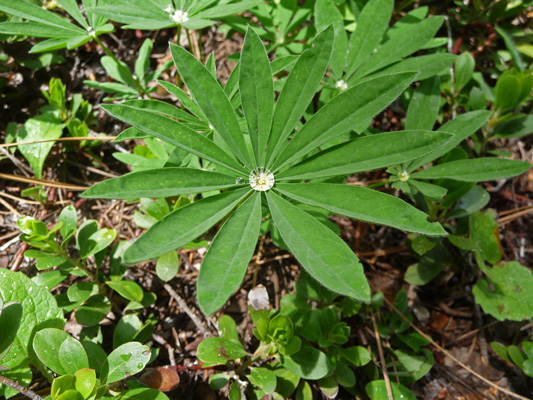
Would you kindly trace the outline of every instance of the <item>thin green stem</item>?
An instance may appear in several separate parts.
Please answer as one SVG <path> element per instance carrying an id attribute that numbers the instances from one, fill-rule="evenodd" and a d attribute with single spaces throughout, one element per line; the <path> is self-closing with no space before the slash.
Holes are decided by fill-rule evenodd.
<path id="1" fill-rule="evenodd" d="M 139 80 L 132 75 L 128 68 L 123 65 L 103 42 L 96 36 L 94 36 L 94 40 L 101 46 L 105 53 L 113 59 L 116 63 L 121 71 L 126 74 L 130 78 L 131 78 L 137 88 L 138 91 L 149 98 L 152 98 L 139 81 Z"/>

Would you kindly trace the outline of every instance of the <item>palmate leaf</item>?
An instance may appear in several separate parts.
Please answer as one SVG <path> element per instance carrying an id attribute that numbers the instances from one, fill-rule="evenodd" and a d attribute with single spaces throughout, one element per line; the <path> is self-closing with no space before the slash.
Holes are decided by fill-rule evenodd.
<path id="1" fill-rule="evenodd" d="M 243 203 L 228 219 L 215 237 L 202 263 L 197 283 L 197 292 L 198 302 L 203 311 L 208 315 L 213 313 L 223 306 L 229 297 L 239 288 L 245 275 L 248 264 L 253 254 L 258 239 L 261 222 L 261 196 L 260 192 L 256 192 Z"/>
<path id="2" fill-rule="evenodd" d="M 358 85 L 340 94 L 320 109 L 304 126 L 279 156 L 271 169 L 275 171 L 280 169 L 303 156 L 326 142 L 355 128 L 357 124 L 374 116 L 398 97 L 408 86 L 414 77 L 414 72 L 387 76 Z"/>
<path id="3" fill-rule="evenodd" d="M 276 184 L 276 190 L 289 197 L 303 203 L 323 208 L 334 213 L 371 223 L 381 224 L 408 231 L 428 235 L 438 236 L 447 235 L 440 224 L 427 222 L 427 215 L 397 197 L 363 187 L 335 184 L 315 184 L 311 183 L 299 184 L 280 184 Z"/>
<path id="4" fill-rule="evenodd" d="M 279 230 L 284 241 L 305 269 L 318 281 L 332 291 L 348 296 L 361 301 L 370 301 L 370 289 L 364 274 L 362 266 L 352 250 L 336 235 L 328 228 L 313 217 L 273 192 L 266 192 L 268 203 L 274 222 Z"/>
<path id="5" fill-rule="evenodd" d="M 333 29 L 331 26 L 318 34 L 313 43 L 313 47 L 304 51 L 292 69 L 282 90 L 279 96 L 274 115 L 272 128 L 267 147 L 267 156 L 266 154 L 267 165 L 270 165 L 272 157 L 275 156 L 287 138 L 292 132 L 296 124 L 311 101 L 326 70 L 331 55 L 333 39 Z"/>
<path id="6" fill-rule="evenodd" d="M 82 197 L 89 198 L 108 198 L 113 199 L 152 198 L 166 197 L 198 193 L 218 189 L 227 189 L 238 185 L 235 178 L 215 172 L 199 170 L 190 168 L 170 168 L 154 169 L 145 171 L 133 172 L 120 177 L 109 179 L 94 185 L 82 194 Z"/>
<path id="7" fill-rule="evenodd" d="M 272 72 L 267 53 L 258 35 L 254 30 L 249 28 L 246 34 L 241 55 L 239 73 L 239 86 L 243 111 L 245 116 L 256 161 L 258 165 L 263 165 L 265 156 L 265 149 L 270 131 L 274 106 L 274 89 L 272 77 Z"/>
<path id="8" fill-rule="evenodd" d="M 423 131 L 402 131 L 377 134 L 360 138 L 335 146 L 306 159 L 300 163 L 276 175 L 276 180 L 309 179 L 351 174 L 385 167 L 415 159 L 443 145 L 451 139 L 452 135 L 439 132 Z"/>
<path id="9" fill-rule="evenodd" d="M 205 232 L 230 212 L 250 192 L 250 188 L 242 188 L 206 198 L 178 209 L 165 216 L 163 220 L 156 223 L 142 236 L 128 248 L 124 254 L 124 262 L 130 264 L 158 257 L 187 243 L 196 238 Z"/>
<path id="10" fill-rule="evenodd" d="M 431 168 L 414 173 L 411 177 L 417 179 L 451 179 L 466 182 L 476 182 L 508 178 L 521 174 L 531 168 L 531 164 L 523 161 L 494 158 L 477 158 L 479 159 L 459 160 L 440 164 Z"/>
<path id="11" fill-rule="evenodd" d="M 216 131 L 232 149 L 235 155 L 250 169 L 252 169 L 252 164 L 239 123 L 229 100 L 224 91 L 214 76 L 209 72 L 205 66 L 190 53 L 181 47 L 170 44 L 171 51 L 174 62 L 188 89 L 194 99 Z"/>
<path id="12" fill-rule="evenodd" d="M 102 107 L 109 113 L 119 119 L 151 135 L 161 139 L 199 156 L 238 173 L 238 174 L 247 176 L 248 172 L 237 162 L 211 140 L 208 139 L 175 120 L 138 108 L 122 105 L 106 105 Z"/>

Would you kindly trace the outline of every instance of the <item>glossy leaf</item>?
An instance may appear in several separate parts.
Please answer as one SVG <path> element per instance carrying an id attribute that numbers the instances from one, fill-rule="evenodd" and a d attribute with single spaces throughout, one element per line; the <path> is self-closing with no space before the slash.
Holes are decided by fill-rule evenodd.
<path id="1" fill-rule="evenodd" d="M 60 118 L 54 113 L 46 113 L 27 120 L 23 127 L 20 128 L 17 137 L 17 141 L 24 142 L 51 139 L 56 139 L 61 137 L 65 124 L 62 123 Z M 35 173 L 35 175 L 38 179 L 42 178 L 43 167 L 46 159 L 54 143 L 55 142 L 48 142 L 44 143 L 26 144 L 17 147 L 26 159 L 27 159 Z"/>
<path id="2" fill-rule="evenodd" d="M 209 197 L 178 209 L 165 216 L 163 220 L 159 221 L 127 249 L 124 255 L 124 262 L 131 264 L 153 258 L 184 245 L 196 238 L 209 229 L 232 210 L 244 197 L 249 192 L 249 188 L 243 188 Z"/>
<path id="3" fill-rule="evenodd" d="M 107 358 L 103 365 L 100 377 L 102 383 L 110 384 L 134 375 L 143 370 L 150 359 L 151 353 L 150 349 L 148 347 L 137 342 L 129 342 L 115 349 Z"/>
<path id="4" fill-rule="evenodd" d="M 75 374 L 78 370 L 89 367 L 88 359 L 84 349 L 80 342 L 71 337 L 68 333 L 58 329 L 47 328 L 37 332 L 33 341 L 33 347 L 40 360 L 49 368 L 58 374 L 62 375 L 71 374 Z"/>
<path id="5" fill-rule="evenodd" d="M 6 355 L 17 335 L 17 332 L 21 324 L 23 313 L 22 304 L 13 302 L 6 305 L 3 305 L 0 297 L 0 325 L 2 328 L 2 334 L 0 337 L 0 360 Z"/>
<path id="6" fill-rule="evenodd" d="M 213 241 L 202 263 L 197 283 L 197 293 L 199 305 L 206 314 L 211 314 L 218 310 L 239 287 L 243 279 L 257 242 L 261 221 L 261 196 L 259 192 L 255 192 L 251 197 L 235 210 L 222 227 Z"/>
<path id="7" fill-rule="evenodd" d="M 201 361 L 210 365 L 224 365 L 229 361 L 238 359 L 243 357 L 247 354 L 241 344 L 233 341 L 217 337 L 212 337 L 204 340 L 198 345 L 197 356 Z"/>
<path id="8" fill-rule="evenodd" d="M 252 169 L 250 157 L 244 141 L 244 138 L 232 106 L 223 89 L 213 75 L 207 70 L 203 64 L 199 61 L 189 52 L 181 47 L 170 44 L 170 48 L 174 62 L 188 89 L 191 95 L 203 112 L 213 127 L 230 147 L 235 154 L 248 168 Z"/>
<path id="9" fill-rule="evenodd" d="M 375 380 L 368 383 L 365 388 L 366 391 L 371 400 L 389 400 L 390 398 L 388 395 L 386 385 L 384 380 Z M 412 400 L 416 400 L 416 398 L 410 390 L 404 386 L 394 382 L 390 382 L 392 392 L 394 400 L 395 399 Z"/>
<path id="10" fill-rule="evenodd" d="M 327 149 L 276 175 L 276 180 L 297 179 L 308 179 L 349 174 L 376 169 L 408 161 L 422 156 L 443 145 L 450 139 L 451 135 L 441 133 L 425 131 L 403 131 L 378 134 L 359 138 Z"/>
<path id="11" fill-rule="evenodd" d="M 329 370 L 329 363 L 325 354 L 316 348 L 308 346 L 302 346 L 300 351 L 290 356 L 283 356 L 281 359 L 281 363 L 285 368 L 303 379 L 317 380 L 326 376 Z"/>
<path id="12" fill-rule="evenodd" d="M 521 161 L 495 158 L 477 158 L 479 159 L 459 160 L 441 164 L 428 169 L 417 172 L 411 175 L 414 179 L 450 179 L 467 182 L 477 182 L 507 178 L 519 175 L 531 168 L 530 163 Z"/>
<path id="13" fill-rule="evenodd" d="M 333 27 L 329 27 L 316 36 L 313 42 L 313 46 L 302 53 L 290 73 L 279 96 L 273 118 L 272 130 L 268 141 L 266 158 L 268 166 L 272 159 L 283 145 L 314 96 L 320 82 L 323 77 L 330 59 L 334 37 Z"/>
<path id="14" fill-rule="evenodd" d="M 80 370 L 75 373 L 75 388 L 78 393 L 82 395 L 85 399 L 89 397 L 93 390 L 96 384 L 96 373 L 94 369 L 85 368 Z"/>
<path id="15" fill-rule="evenodd" d="M 123 199 L 142 198 L 140 197 L 153 198 L 168 197 L 198 193 L 218 189 L 224 189 L 233 187 L 237 185 L 235 177 L 229 176 L 214 172 L 188 168 L 177 168 L 171 168 L 153 169 L 145 171 L 133 172 L 116 178 L 108 179 L 93 186 L 83 193 L 80 197 L 91 198 L 102 198 Z"/>
<path id="16" fill-rule="evenodd" d="M 533 276 L 530 270 L 526 267 L 521 265 L 515 261 L 497 264 L 491 268 L 487 267 L 483 269 L 488 279 L 479 280 L 473 288 L 473 292 L 477 303 L 480 304 L 484 311 L 499 320 L 508 320 L 519 321 L 533 317 Z"/>
<path id="17" fill-rule="evenodd" d="M 471 54 L 467 51 L 462 53 L 455 62 L 455 82 L 458 91 L 459 91 L 468 84 L 471 78 L 475 68 L 475 61 Z"/>
<path id="18" fill-rule="evenodd" d="M 162 255 L 158 260 L 156 264 L 156 273 L 161 280 L 167 282 L 173 279 L 177 274 L 179 270 L 179 258 L 178 253 L 174 250 L 169 252 Z"/>
<path id="19" fill-rule="evenodd" d="M 332 291 L 363 301 L 370 301 L 370 290 L 364 274 L 362 266 L 353 252 L 338 236 L 313 217 L 269 190 L 267 194 L 268 203 L 274 222 L 284 241 L 305 269 L 318 281 Z"/>
<path id="20" fill-rule="evenodd" d="M 227 168 L 240 174 L 248 175 L 248 172 L 236 161 L 212 141 L 208 139 L 187 127 L 183 124 L 166 117 L 141 109 L 123 105 L 106 105 L 101 107 L 112 115 L 121 120 L 149 134 L 201 157 Z"/>
<path id="21" fill-rule="evenodd" d="M 130 301 L 134 301 L 141 302 L 144 296 L 144 293 L 140 285 L 135 282 L 131 281 L 121 280 L 123 281 L 110 281 L 105 283 L 110 287 L 122 296 Z"/>
<path id="22" fill-rule="evenodd" d="M 320 207 L 332 212 L 367 222 L 387 225 L 400 229 L 428 235 L 447 235 L 440 224 L 427 222 L 427 215 L 400 199 L 396 197 L 380 192 L 362 187 L 337 184 L 315 184 L 311 183 L 297 184 L 280 184 L 276 184 L 276 189 L 285 195 L 298 201 L 307 204 Z"/>
<path id="23" fill-rule="evenodd" d="M 329 140 L 348 132 L 356 127 L 361 121 L 365 121 L 373 117 L 400 95 L 408 86 L 414 77 L 412 73 L 385 76 L 356 86 L 338 95 L 319 110 L 304 126 L 283 151 L 274 164 L 273 170 L 277 170 L 310 152 Z"/>
<path id="24" fill-rule="evenodd" d="M 62 224 L 60 231 L 64 241 L 65 242 L 72 237 L 75 232 L 77 228 L 77 224 L 78 220 L 77 215 L 77 211 L 73 205 L 69 205 L 64 208 L 61 212 L 59 216 L 59 220 Z"/>
<path id="25" fill-rule="evenodd" d="M 274 109 L 274 90 L 271 67 L 266 50 L 259 37 L 253 29 L 248 27 L 241 54 L 239 73 L 239 87 L 243 111 L 246 118 L 249 133 L 257 164 L 263 166 L 265 154 L 265 149 L 268 139 L 272 122 L 272 117 Z"/>

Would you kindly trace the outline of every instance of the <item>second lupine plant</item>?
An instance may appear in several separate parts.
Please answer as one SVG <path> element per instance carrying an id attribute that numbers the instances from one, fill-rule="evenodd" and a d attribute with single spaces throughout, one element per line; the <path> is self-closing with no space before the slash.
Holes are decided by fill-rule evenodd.
<path id="1" fill-rule="evenodd" d="M 425 131 L 405 131 L 359 136 L 332 146 L 328 144 L 364 124 L 398 97 L 412 82 L 417 73 L 396 73 L 365 82 L 342 92 L 301 124 L 302 117 L 308 108 L 328 67 L 334 38 L 333 28 L 329 27 L 316 36 L 311 47 L 300 55 L 277 97 L 274 88 L 271 65 L 264 46 L 252 28 L 247 31 L 238 68 L 238 92 L 233 97 L 218 82 L 212 71 L 179 46 L 170 45 L 174 62 L 192 98 L 185 101 L 195 114 L 210 126 L 210 130 L 201 132 L 191 129 L 189 121 L 179 117 L 181 110 L 154 100 L 145 100 L 102 106 L 108 113 L 129 124 L 143 135 L 156 137 L 180 149 L 181 154 L 192 153 L 200 162 L 135 172 L 97 184 L 83 194 L 89 198 L 131 199 L 144 197 L 157 198 L 220 191 L 171 212 L 130 246 L 124 256 L 127 264 L 155 258 L 180 247 L 203 234 L 221 220 L 225 220 L 211 244 L 201 266 L 197 284 L 198 303 L 208 315 L 218 310 L 241 284 L 255 249 L 263 218 L 271 217 L 284 242 L 304 268 L 318 281 L 331 290 L 361 301 L 370 301 L 370 290 L 359 260 L 347 244 L 325 225 L 303 209 L 300 205 L 312 206 L 370 223 L 386 225 L 407 231 L 436 236 L 447 234 L 441 225 L 427 221 L 427 215 L 394 196 L 358 186 L 335 183 L 327 183 L 326 179 L 400 164 L 420 157 L 442 146 L 452 138 L 452 133 Z M 184 92 L 167 82 L 166 87 L 183 98 Z"/>

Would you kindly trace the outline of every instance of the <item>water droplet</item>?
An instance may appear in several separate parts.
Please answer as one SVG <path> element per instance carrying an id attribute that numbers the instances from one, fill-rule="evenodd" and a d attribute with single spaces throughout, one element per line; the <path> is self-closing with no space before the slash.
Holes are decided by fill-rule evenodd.
<path id="1" fill-rule="evenodd" d="M 406 171 L 402 171 L 397 174 L 399 181 L 406 182 L 408 179 L 409 181 L 410 176 L 408 172 Z"/>
<path id="2" fill-rule="evenodd" d="M 141 370 L 142 368 L 143 370 L 144 365 L 141 363 L 140 362 L 137 366 L 137 368 Z"/>
<path id="3" fill-rule="evenodd" d="M 252 188 L 257 191 L 266 191 L 270 189 L 274 186 L 275 181 L 274 176 L 271 171 L 263 167 L 259 167 L 253 170 L 252 170 L 249 176 L 249 183 Z"/>
<path id="4" fill-rule="evenodd" d="M 241 177 L 240 177 L 236 179 L 235 183 L 238 184 L 243 184 L 245 183 L 245 179 Z"/>

